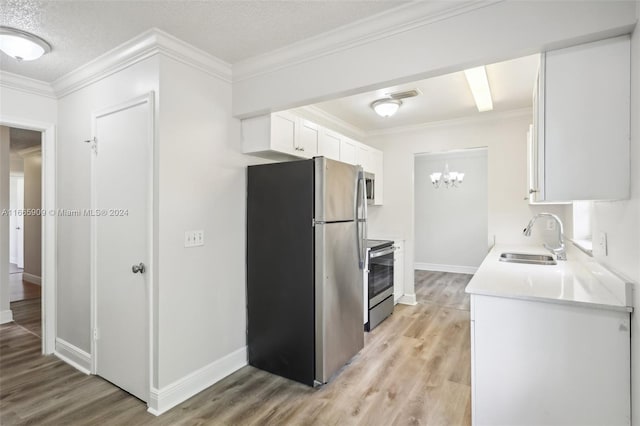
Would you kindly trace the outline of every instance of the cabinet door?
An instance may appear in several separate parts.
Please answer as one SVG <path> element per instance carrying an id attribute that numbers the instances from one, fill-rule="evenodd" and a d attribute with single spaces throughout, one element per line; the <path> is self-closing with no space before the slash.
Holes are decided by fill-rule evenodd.
<path id="1" fill-rule="evenodd" d="M 630 115 L 630 41 L 628 35 L 553 51 L 546 53 L 544 76 L 544 197 L 546 201 L 624 199 L 629 197 Z"/>
<path id="2" fill-rule="evenodd" d="M 383 183 L 384 179 L 383 170 L 383 155 L 382 151 L 376 149 L 372 149 L 371 155 L 373 164 L 373 173 L 375 174 L 374 201 L 374 205 L 383 205 Z"/>
<path id="3" fill-rule="evenodd" d="M 340 161 L 350 164 L 357 164 L 357 150 L 355 142 L 345 137 L 343 137 L 340 142 Z"/>
<path id="4" fill-rule="evenodd" d="M 363 170 L 368 172 L 375 173 L 374 169 L 374 165 L 372 159 L 372 153 L 369 147 L 365 145 L 359 144 L 357 146 L 357 155 L 356 162 L 363 167 Z"/>
<path id="5" fill-rule="evenodd" d="M 301 119 L 300 122 L 299 140 L 296 147 L 299 152 L 299 155 L 309 158 L 317 155 L 320 137 L 319 126 L 316 124 L 307 120 Z"/>
<path id="6" fill-rule="evenodd" d="M 336 160 L 340 161 L 340 145 L 341 139 L 340 135 L 334 133 L 325 129 L 322 129 L 320 135 L 320 140 L 319 147 L 318 151 L 320 155 L 330 159 Z"/>
<path id="7" fill-rule="evenodd" d="M 271 114 L 271 149 L 275 151 L 281 152 L 293 155 L 300 155 L 297 149 L 296 139 L 297 139 L 299 119 L 294 115 L 285 111 Z"/>

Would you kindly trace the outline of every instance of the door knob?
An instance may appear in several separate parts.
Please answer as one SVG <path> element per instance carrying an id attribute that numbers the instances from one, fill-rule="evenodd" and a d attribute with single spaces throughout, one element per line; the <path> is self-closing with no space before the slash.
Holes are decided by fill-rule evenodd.
<path id="1" fill-rule="evenodd" d="M 17 230 L 20 230 L 22 228 L 18 226 L 19 227 L 14 228 Z"/>
<path id="2" fill-rule="evenodd" d="M 144 263 L 143 264 L 142 262 L 137 265 L 133 265 L 132 268 L 132 272 L 135 273 L 144 273 L 146 269 Z"/>

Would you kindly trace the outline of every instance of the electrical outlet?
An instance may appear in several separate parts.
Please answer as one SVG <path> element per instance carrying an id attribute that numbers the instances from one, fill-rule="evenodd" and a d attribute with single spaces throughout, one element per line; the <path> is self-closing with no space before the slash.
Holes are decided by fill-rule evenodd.
<path id="1" fill-rule="evenodd" d="M 556 227 L 556 221 L 552 219 L 548 219 L 546 223 L 546 230 L 551 231 L 555 231 Z"/>
<path id="2" fill-rule="evenodd" d="M 204 230 L 198 230 L 196 231 L 185 231 L 184 238 L 184 247 L 195 247 L 204 245 Z"/>
<path id="3" fill-rule="evenodd" d="M 609 255 L 608 254 L 607 239 L 607 234 L 604 232 L 600 232 L 599 235 L 598 241 L 598 245 L 600 249 L 600 252 L 605 256 Z"/>

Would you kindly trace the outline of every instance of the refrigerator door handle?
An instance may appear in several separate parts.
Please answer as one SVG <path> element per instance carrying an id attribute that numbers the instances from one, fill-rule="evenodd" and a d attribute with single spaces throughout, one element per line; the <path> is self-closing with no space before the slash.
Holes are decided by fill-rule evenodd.
<path id="1" fill-rule="evenodd" d="M 359 215 L 360 205 L 360 194 L 361 184 L 362 180 L 360 172 L 356 175 L 355 186 L 355 193 L 354 204 L 355 212 L 356 232 L 356 236 L 358 255 L 359 268 L 362 269 L 364 268 L 364 263 L 362 254 L 363 250 L 361 236 L 361 223 Z"/>

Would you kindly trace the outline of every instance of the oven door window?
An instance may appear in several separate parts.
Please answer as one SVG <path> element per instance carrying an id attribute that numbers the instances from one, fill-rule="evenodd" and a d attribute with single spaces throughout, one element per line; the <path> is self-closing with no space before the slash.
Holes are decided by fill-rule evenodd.
<path id="1" fill-rule="evenodd" d="M 389 254 L 374 258 L 370 258 L 369 265 L 369 273 L 368 284 L 369 300 L 393 286 L 393 269 L 394 259 L 393 252 L 389 253 Z"/>

